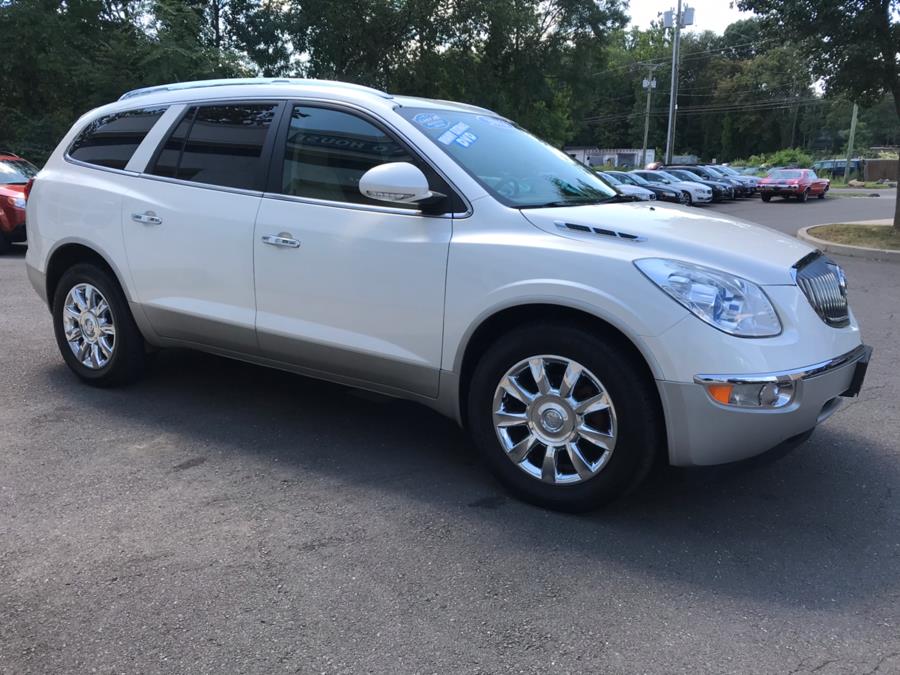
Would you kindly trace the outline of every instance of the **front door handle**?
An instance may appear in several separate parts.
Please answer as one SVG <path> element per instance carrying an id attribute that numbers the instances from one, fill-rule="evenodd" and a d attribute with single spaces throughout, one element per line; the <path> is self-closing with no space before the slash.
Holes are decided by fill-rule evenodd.
<path id="1" fill-rule="evenodd" d="M 288 233 L 282 233 L 278 235 L 262 235 L 261 239 L 263 243 L 274 246 L 290 248 L 299 248 L 301 244 L 299 240 L 290 237 Z"/>
<path id="2" fill-rule="evenodd" d="M 162 219 L 156 215 L 153 211 L 147 211 L 143 213 L 135 213 L 131 214 L 131 219 L 135 222 L 147 225 L 158 225 L 162 224 Z"/>

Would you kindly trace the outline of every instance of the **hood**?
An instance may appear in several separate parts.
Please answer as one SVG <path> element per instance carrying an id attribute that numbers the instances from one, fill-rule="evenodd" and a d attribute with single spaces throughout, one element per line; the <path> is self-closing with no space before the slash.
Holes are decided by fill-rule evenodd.
<path id="1" fill-rule="evenodd" d="M 533 225 L 549 233 L 582 241 L 586 244 L 601 247 L 613 245 L 628 246 L 632 258 L 656 257 L 687 261 L 728 272 L 765 285 L 794 285 L 791 269 L 794 263 L 815 250 L 794 237 L 743 220 L 699 214 L 687 208 L 669 206 L 663 207 L 632 203 L 628 204 L 609 204 L 522 210 L 522 215 Z M 583 228 L 595 228 L 632 235 L 632 240 L 598 234 Z M 582 228 L 567 228 L 565 224 L 577 225 Z"/>

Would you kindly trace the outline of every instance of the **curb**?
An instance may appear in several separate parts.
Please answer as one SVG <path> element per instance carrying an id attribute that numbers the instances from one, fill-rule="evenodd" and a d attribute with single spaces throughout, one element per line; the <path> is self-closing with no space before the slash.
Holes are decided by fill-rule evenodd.
<path id="1" fill-rule="evenodd" d="M 817 227 L 821 227 L 829 224 L 825 223 L 804 227 L 799 230 L 796 237 L 815 246 L 822 251 L 842 255 L 886 261 L 900 262 L 900 250 L 878 249 L 830 242 L 811 235 L 808 231 Z"/>

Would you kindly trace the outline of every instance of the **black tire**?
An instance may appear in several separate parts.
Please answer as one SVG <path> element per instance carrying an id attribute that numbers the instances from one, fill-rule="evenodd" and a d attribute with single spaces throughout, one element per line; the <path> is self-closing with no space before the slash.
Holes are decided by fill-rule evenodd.
<path id="1" fill-rule="evenodd" d="M 7 253 L 11 249 L 12 243 L 8 236 L 1 232 L 0 233 L 0 254 Z"/>
<path id="2" fill-rule="evenodd" d="M 818 200 L 819 199 L 824 199 L 826 194 L 826 192 L 824 191 L 817 195 Z"/>
<path id="3" fill-rule="evenodd" d="M 136 325 L 121 287 L 108 271 L 90 263 L 81 263 L 73 266 L 63 274 L 54 293 L 52 315 L 55 335 L 60 352 L 67 365 L 81 380 L 93 386 L 104 387 L 126 384 L 137 380 L 144 372 L 147 359 L 145 341 Z M 70 347 L 65 335 L 63 320 L 66 297 L 75 286 L 85 283 L 94 286 L 107 301 L 115 328 L 115 341 L 111 356 L 106 364 L 99 368 L 89 368 L 81 362 Z"/>
<path id="4" fill-rule="evenodd" d="M 797 196 L 799 202 L 804 203 L 808 200 L 809 194 L 809 190 L 807 189 Z"/>
<path id="5" fill-rule="evenodd" d="M 771 195 L 769 194 L 761 194 L 761 198 L 763 202 L 770 202 L 771 200 Z"/>
<path id="6" fill-rule="evenodd" d="M 693 201 L 692 196 L 690 192 L 684 191 L 682 193 L 682 197 L 679 202 L 687 206 L 693 206 Z"/>
<path id="7" fill-rule="evenodd" d="M 546 322 L 520 327 L 505 335 L 486 350 L 476 367 L 470 384 L 467 409 L 468 430 L 490 470 L 504 486 L 521 499 L 546 508 L 570 512 L 581 512 L 597 508 L 629 492 L 646 477 L 665 442 L 663 418 L 657 393 L 652 380 L 637 356 L 617 339 L 606 338 L 572 324 Z M 615 410 L 617 433 L 615 446 L 606 464 L 593 476 L 575 484 L 548 484 L 525 471 L 508 457 L 498 438 L 493 421 L 494 394 L 501 380 L 511 368 L 522 361 L 538 355 L 555 355 L 576 361 L 596 376 L 605 388 Z M 561 374 L 555 374 L 556 381 L 562 380 Z M 544 446 L 540 444 L 536 452 L 541 453 Z"/>

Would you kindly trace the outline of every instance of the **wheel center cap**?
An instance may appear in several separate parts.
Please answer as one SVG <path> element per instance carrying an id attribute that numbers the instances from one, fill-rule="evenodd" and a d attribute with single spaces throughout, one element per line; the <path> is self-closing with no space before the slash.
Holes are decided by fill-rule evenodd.
<path id="1" fill-rule="evenodd" d="M 563 427 L 565 420 L 564 416 L 560 411 L 551 408 L 542 412 L 541 419 L 542 424 L 546 430 L 553 433 L 557 432 Z"/>
<path id="2" fill-rule="evenodd" d="M 85 337 L 91 340 L 97 337 L 96 336 L 98 331 L 98 325 L 97 321 L 91 313 L 85 313 L 81 319 L 81 327 Z"/>

